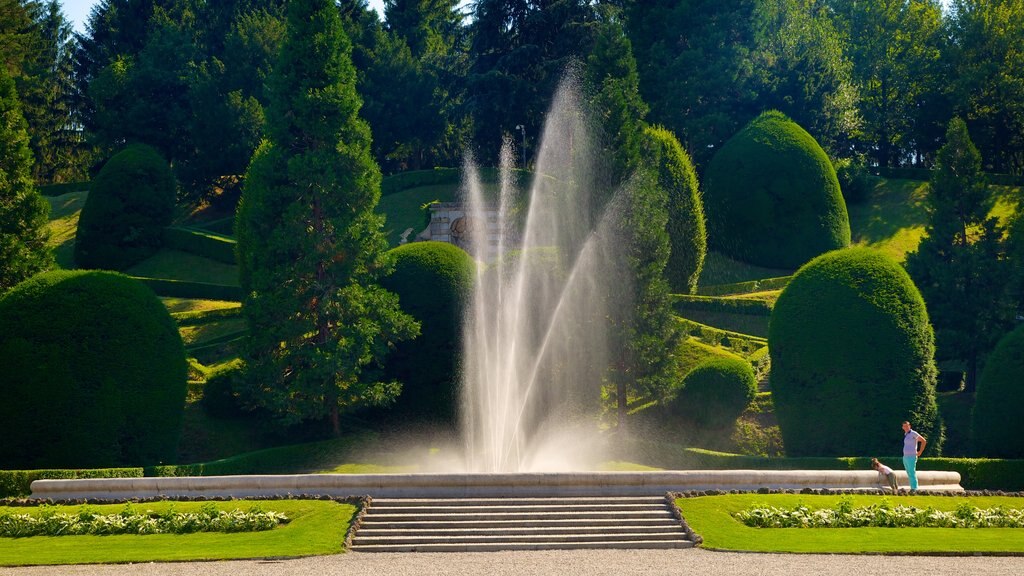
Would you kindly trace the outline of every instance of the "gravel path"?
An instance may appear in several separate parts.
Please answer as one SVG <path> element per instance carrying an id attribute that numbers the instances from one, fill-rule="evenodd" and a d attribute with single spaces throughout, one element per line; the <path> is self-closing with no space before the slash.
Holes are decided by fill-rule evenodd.
<path id="1" fill-rule="evenodd" d="M 751 554 L 691 550 L 652 550 L 526 551 L 482 553 L 357 553 L 275 561 L 246 561 L 12 568 L 0 568 L 0 575 L 7 576 L 151 576 L 291 576 L 350 575 L 357 576 L 461 576 L 466 575 L 511 576 L 547 575 L 556 576 L 589 576 L 603 574 L 618 576 L 671 574 L 709 576 L 792 576 L 801 575 L 862 576 L 908 574 L 926 576 L 955 576 L 1024 575 L 1024 557 L 953 557 Z"/>

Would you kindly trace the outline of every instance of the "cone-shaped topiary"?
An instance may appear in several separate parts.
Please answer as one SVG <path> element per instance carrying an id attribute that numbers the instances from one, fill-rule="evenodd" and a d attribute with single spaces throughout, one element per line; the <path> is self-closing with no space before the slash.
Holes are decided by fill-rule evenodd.
<path id="1" fill-rule="evenodd" d="M 460 334 L 463 302 L 471 292 L 476 263 L 465 251 L 451 244 L 440 242 L 418 242 L 400 246 L 390 251 L 395 261 L 395 270 L 381 282 L 384 287 L 398 295 L 401 309 L 421 322 L 421 335 L 414 340 L 400 343 L 387 361 L 387 376 L 403 383 L 403 389 L 393 409 L 401 413 L 447 420 L 453 418 L 458 401 L 456 367 L 455 362 L 459 355 Z"/>
<path id="2" fill-rule="evenodd" d="M 834 169 L 826 154 L 810 134 L 779 111 L 767 111 L 755 119 L 725 144 L 708 165 L 705 184 L 704 205 L 708 221 L 708 235 L 711 248 L 742 261 L 774 268 L 797 268 L 818 254 L 850 245 L 850 226 L 846 207 Z"/>
<path id="3" fill-rule="evenodd" d="M 902 439 L 901 422 L 907 420 L 928 439 L 928 450 L 932 456 L 940 452 L 942 439 L 935 398 L 934 336 L 922 297 L 901 265 L 883 254 L 867 248 L 852 248 L 825 253 L 802 267 L 781 294 L 773 310 L 769 330 L 773 402 L 788 456 L 839 456 L 901 454 Z"/>
<path id="4" fill-rule="evenodd" d="M 702 362 L 685 376 L 681 389 L 675 397 L 669 401 L 667 408 L 671 415 L 681 417 L 691 423 L 703 428 L 725 428 L 731 426 L 754 398 L 756 394 L 756 379 L 750 363 L 744 359 L 728 357 L 712 357 Z"/>
<path id="5" fill-rule="evenodd" d="M 697 175 L 689 156 L 672 133 L 662 127 L 647 127 L 644 131 L 641 144 L 644 156 L 657 172 L 658 185 L 667 191 L 669 216 L 668 227 L 671 249 L 665 275 L 674 293 L 691 293 L 695 292 L 705 257 L 707 240 L 703 204 L 698 188 Z"/>
<path id="6" fill-rule="evenodd" d="M 75 243 L 75 261 L 79 268 L 125 269 L 152 255 L 162 246 L 164 229 L 171 221 L 175 204 L 176 185 L 168 164 L 152 147 L 134 143 L 109 159 L 92 182 L 89 195 L 81 213 Z"/>
<path id="7" fill-rule="evenodd" d="M 0 469 L 81 468 L 155 464 L 174 460 L 185 401 L 187 369 L 183 345 L 175 323 L 157 296 L 144 284 L 118 273 L 98 271 L 53 271 L 36 276 L 16 286 L 0 300 L 0 366 L 0 396 Z"/>
<path id="8" fill-rule="evenodd" d="M 974 445 L 977 455 L 999 458 L 1024 458 L 1024 420 L 1020 416 L 1024 403 L 1024 324 L 1003 337 L 989 357 L 977 386 L 972 418 L 972 430 Z"/>

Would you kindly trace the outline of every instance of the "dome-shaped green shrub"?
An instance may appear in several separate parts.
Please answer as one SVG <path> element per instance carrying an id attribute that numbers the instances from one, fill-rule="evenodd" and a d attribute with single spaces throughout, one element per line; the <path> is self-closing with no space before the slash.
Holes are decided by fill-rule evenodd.
<path id="1" fill-rule="evenodd" d="M 668 231 L 670 237 L 671 251 L 664 275 L 675 293 L 694 293 L 702 269 L 707 245 L 703 204 L 698 188 L 697 175 L 689 156 L 672 133 L 662 127 L 646 127 L 643 134 L 642 145 L 644 158 L 656 169 L 659 185 L 667 191 L 669 216 Z"/>
<path id="2" fill-rule="evenodd" d="M 770 111 L 762 114 L 727 142 L 711 161 L 706 174 L 704 204 L 708 222 L 709 245 L 714 249 L 742 261 L 774 268 L 797 268 L 818 254 L 850 245 L 850 229 L 847 211 L 834 168 L 825 153 L 811 135 L 780 112 Z"/>
<path id="3" fill-rule="evenodd" d="M 800 269 L 778 298 L 769 323 L 769 344 L 772 367 L 771 381 L 774 405 L 788 456 L 839 456 L 901 454 L 902 439 L 901 422 L 907 420 L 929 440 L 928 449 L 931 456 L 940 453 L 943 432 L 938 422 L 935 392 L 934 336 L 921 295 L 903 268 L 888 256 L 867 248 L 851 248 L 823 254 Z"/>
<path id="4" fill-rule="evenodd" d="M 473 259 L 463 250 L 451 244 L 440 242 L 419 242 L 402 245 L 390 251 L 396 261 L 394 272 L 381 281 L 384 287 L 398 295 L 401 308 L 421 322 L 421 335 L 414 340 L 400 343 L 387 361 L 388 376 L 403 382 L 403 390 L 394 407 L 399 413 L 443 419 L 452 419 L 458 401 L 455 362 L 459 355 L 462 307 L 472 288 L 475 266 Z"/>
<path id="5" fill-rule="evenodd" d="M 702 362 L 684 377 L 680 391 L 668 403 L 667 409 L 671 415 L 680 417 L 702 428 L 722 428 L 730 426 L 743 412 L 756 395 L 756 379 L 750 363 L 740 358 L 724 357 L 712 357 Z"/>
<path id="6" fill-rule="evenodd" d="M 187 367 L 182 341 L 174 322 L 160 300 L 144 284 L 118 273 L 98 271 L 57 271 L 40 274 L 18 285 L 0 299 L 0 397 L 0 469 L 59 468 L 81 468 L 152 464 L 173 461 L 180 433 L 186 390 Z"/>
<path id="7" fill-rule="evenodd" d="M 987 360 L 977 386 L 972 418 L 972 430 L 974 445 L 977 455 L 1001 458 L 1024 458 L 1024 419 L 1020 418 L 1024 404 L 1024 324 L 1002 338 Z"/>
<path id="8" fill-rule="evenodd" d="M 75 260 L 78 267 L 123 270 L 152 255 L 162 246 L 164 229 L 171 221 L 175 204 L 175 181 L 168 165 L 152 147 L 134 143 L 110 158 L 93 180 L 87 200 L 81 212 L 75 243 Z"/>

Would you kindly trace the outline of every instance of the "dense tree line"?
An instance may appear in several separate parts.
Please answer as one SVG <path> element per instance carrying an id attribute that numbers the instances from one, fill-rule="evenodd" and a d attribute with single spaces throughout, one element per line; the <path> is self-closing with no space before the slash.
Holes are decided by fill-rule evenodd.
<path id="1" fill-rule="evenodd" d="M 387 0 L 383 20 L 362 0 L 344 0 L 336 3 L 353 50 L 364 114 L 373 132 L 372 152 L 385 172 L 455 163 L 468 143 L 484 162 L 492 160 L 502 136 L 513 135 L 528 159 L 556 82 L 571 62 L 585 63 L 594 49 L 602 22 L 619 9 L 637 60 L 641 94 L 651 109 L 648 119 L 675 132 L 702 171 L 717 148 L 764 109 L 778 109 L 806 128 L 833 156 L 857 156 L 879 166 L 932 165 L 951 117 L 963 117 L 989 171 L 1022 173 L 1024 161 L 1024 0 L 954 0 L 944 12 L 938 0 L 724 0 L 478 0 L 461 8 L 458 0 Z M 58 0 L 0 0 L 0 59 L 16 82 L 36 161 L 33 175 L 38 184 L 80 179 L 127 142 L 146 142 L 170 160 L 186 194 L 199 195 L 235 184 L 262 136 L 267 82 L 282 39 L 285 0 L 102 0 L 95 5 L 81 34 L 73 34 Z"/>

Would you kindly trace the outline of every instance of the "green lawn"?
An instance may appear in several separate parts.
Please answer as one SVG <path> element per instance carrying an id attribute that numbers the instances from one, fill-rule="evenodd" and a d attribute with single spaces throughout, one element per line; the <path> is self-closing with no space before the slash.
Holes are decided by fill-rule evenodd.
<path id="1" fill-rule="evenodd" d="M 717 252 L 709 250 L 706 255 L 698 285 L 705 286 L 736 283 L 791 275 L 794 270 L 766 268 L 741 262 L 730 258 Z"/>
<path id="2" fill-rule="evenodd" d="M 172 313 L 189 312 L 202 312 L 240 307 L 241 303 L 232 301 L 197 299 L 170 297 L 162 297 L 161 299 L 168 311 Z"/>
<path id="3" fill-rule="evenodd" d="M 203 324 L 190 326 L 180 326 L 179 331 L 186 347 L 199 346 L 232 337 L 244 335 L 248 330 L 246 318 L 229 318 L 223 320 L 208 322 Z"/>
<path id="4" fill-rule="evenodd" d="M 382 197 L 376 209 L 377 213 L 382 213 L 386 215 L 385 229 L 390 247 L 394 247 L 399 245 L 401 234 L 409 228 L 413 228 L 407 239 L 411 241 L 425 228 L 423 211 L 420 206 L 435 199 L 444 202 L 456 200 L 459 185 L 443 184 L 412 188 Z"/>
<path id="5" fill-rule="evenodd" d="M 238 275 L 238 266 L 219 262 L 188 253 L 174 250 L 165 249 L 125 271 L 128 275 L 145 277 L 236 286 L 239 284 Z"/>
<path id="6" fill-rule="evenodd" d="M 80 212 L 88 195 L 88 191 L 80 191 L 46 198 L 51 208 L 47 228 L 51 236 L 48 244 L 54 249 L 54 255 L 58 265 L 65 269 L 73 268 L 74 245 Z"/>
<path id="7" fill-rule="evenodd" d="M 710 549 L 771 552 L 830 553 L 957 553 L 989 552 L 1024 553 L 1024 529 L 996 529 L 910 528 L 764 529 L 746 527 L 730 514 L 762 504 L 783 508 L 791 508 L 801 503 L 812 508 L 833 507 L 841 496 L 737 494 L 677 499 L 677 503 L 690 527 L 704 539 L 703 547 Z M 912 505 L 921 508 L 931 507 L 941 510 L 954 510 L 965 498 L 929 496 L 887 497 L 891 504 Z M 968 499 L 971 505 L 980 508 L 1003 507 L 1024 508 L 1024 499 L 1009 497 L 973 497 Z M 866 506 L 881 501 L 881 496 L 858 495 L 852 497 L 854 506 Z"/>
<path id="8" fill-rule="evenodd" d="M 285 513 L 292 521 L 269 531 L 248 533 L 202 533 L 179 535 L 68 536 L 54 537 L 0 538 L 0 566 L 108 563 L 284 557 L 342 553 L 343 540 L 356 510 L 355 506 L 327 501 L 277 500 L 273 501 L 250 501 L 216 502 L 218 508 L 229 510 L 236 508 L 245 510 L 258 503 L 263 510 Z M 164 510 L 173 503 L 167 502 L 135 504 L 138 510 Z M 204 502 L 173 502 L 175 509 L 182 512 L 200 508 Z M 98 505 L 90 507 L 101 513 L 117 513 L 124 505 Z M 19 507 L 8 508 L 0 507 L 0 511 L 15 513 L 31 513 L 36 509 Z M 74 512 L 79 506 L 60 506 L 60 511 Z"/>

